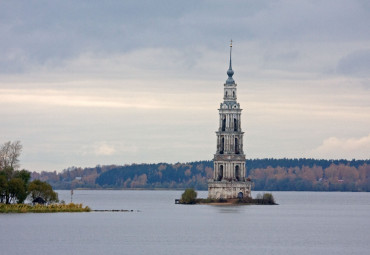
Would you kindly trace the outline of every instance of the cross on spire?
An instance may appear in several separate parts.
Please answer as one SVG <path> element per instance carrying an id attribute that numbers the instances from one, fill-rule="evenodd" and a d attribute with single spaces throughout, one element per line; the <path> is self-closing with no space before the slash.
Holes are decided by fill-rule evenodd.
<path id="1" fill-rule="evenodd" d="M 232 39 L 230 42 L 230 58 L 229 69 L 232 70 L 231 54 L 232 52 Z"/>

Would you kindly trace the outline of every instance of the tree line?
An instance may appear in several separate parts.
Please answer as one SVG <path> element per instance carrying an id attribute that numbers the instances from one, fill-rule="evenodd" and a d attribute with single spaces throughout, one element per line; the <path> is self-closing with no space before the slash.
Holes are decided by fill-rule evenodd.
<path id="1" fill-rule="evenodd" d="M 64 170 L 60 173 L 50 172 L 32 173 L 31 178 L 46 181 L 57 189 L 84 188 L 105 188 L 132 189 L 136 188 L 155 189 L 161 188 L 168 189 L 175 189 L 194 188 L 200 190 L 207 190 L 207 180 L 213 176 L 213 161 L 197 161 L 193 162 L 171 164 L 167 163 L 143 164 L 98 166 L 90 168 L 82 168 L 72 167 Z M 246 159 L 247 175 L 253 182 L 253 190 L 313 191 L 370 191 L 370 160 L 331 160 L 302 158 L 298 159 L 277 159 L 270 158 L 266 159 Z"/>

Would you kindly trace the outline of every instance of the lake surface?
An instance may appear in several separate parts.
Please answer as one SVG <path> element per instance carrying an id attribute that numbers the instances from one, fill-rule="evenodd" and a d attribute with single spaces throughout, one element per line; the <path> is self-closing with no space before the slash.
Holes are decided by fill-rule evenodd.
<path id="1" fill-rule="evenodd" d="M 370 254 L 370 193 L 344 193 L 298 192 L 272 192 L 279 205 L 273 206 L 262 205 L 242 206 L 174 205 L 174 199 L 181 197 L 182 191 L 149 191 L 75 190 L 72 202 L 81 203 L 95 209 L 122 209 L 133 210 L 133 212 L 110 212 L 31 214 L 0 214 L 0 254 L 7 254 L 169 254 L 200 254 L 205 255 L 228 254 L 276 254 L 280 255 L 315 254 L 335 255 L 362 254 Z M 58 191 L 60 199 L 70 202 L 70 191 Z M 200 191 L 197 197 L 207 197 L 207 191 Z"/>

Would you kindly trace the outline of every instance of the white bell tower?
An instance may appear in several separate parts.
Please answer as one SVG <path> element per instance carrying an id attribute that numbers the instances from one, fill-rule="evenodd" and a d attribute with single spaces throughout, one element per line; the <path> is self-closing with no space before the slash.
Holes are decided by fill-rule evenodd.
<path id="1" fill-rule="evenodd" d="M 208 183 L 208 197 L 211 198 L 218 199 L 222 198 L 226 199 L 250 196 L 251 190 L 251 182 L 246 179 L 245 155 L 243 149 L 243 133 L 241 129 L 241 113 L 242 109 L 237 101 L 237 85 L 232 77 L 234 73 L 232 69 L 231 52 L 232 54 L 232 40 L 230 46 L 230 57 L 229 68 L 227 71 L 228 78 L 224 85 L 224 101 L 220 104 L 219 113 L 219 128 L 216 133 L 217 137 L 217 150 L 214 156 L 214 172 L 213 179 L 210 179 Z"/>

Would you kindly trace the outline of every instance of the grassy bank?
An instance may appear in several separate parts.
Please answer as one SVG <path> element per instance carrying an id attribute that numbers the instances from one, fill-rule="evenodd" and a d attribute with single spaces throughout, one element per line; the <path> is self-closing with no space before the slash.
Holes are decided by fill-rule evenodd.
<path id="1" fill-rule="evenodd" d="M 36 205 L 34 206 L 26 204 L 0 204 L 0 213 L 47 213 L 68 212 L 89 212 L 92 210 L 87 206 L 83 207 L 83 206 L 84 205 L 80 204 L 68 203 L 70 204 L 62 204 L 40 205 Z"/>

